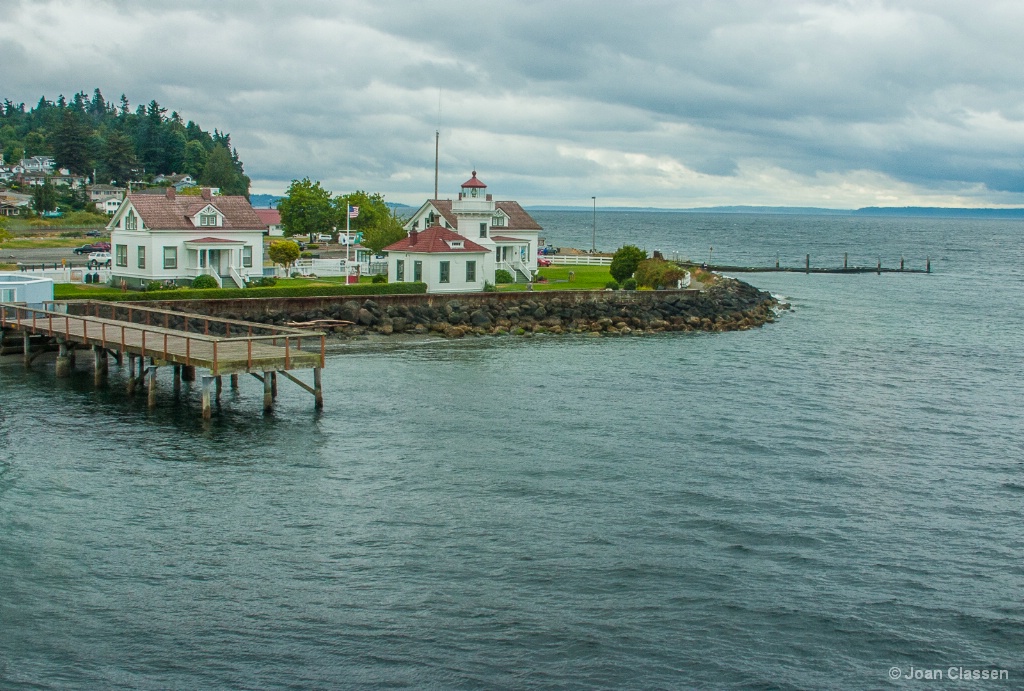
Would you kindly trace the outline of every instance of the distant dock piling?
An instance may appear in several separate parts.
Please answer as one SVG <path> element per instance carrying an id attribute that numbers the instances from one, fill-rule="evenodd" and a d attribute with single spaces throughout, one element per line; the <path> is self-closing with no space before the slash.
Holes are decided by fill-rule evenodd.
<path id="1" fill-rule="evenodd" d="M 873 273 L 880 275 L 884 273 L 916 273 L 920 274 L 931 273 L 930 257 L 925 258 L 925 268 L 908 268 L 906 258 L 901 255 L 898 268 L 884 268 L 881 256 L 877 258 L 874 266 L 851 266 L 848 253 L 843 254 L 842 265 L 833 267 L 823 266 L 815 267 L 811 265 L 811 254 L 804 254 L 804 260 L 801 266 L 782 266 L 778 254 L 773 266 L 728 265 L 724 264 L 706 265 L 707 269 L 714 271 L 734 273 L 777 272 L 796 272 L 808 274 L 850 274 Z M 700 268 L 701 264 L 693 262 L 677 262 L 684 268 Z"/>

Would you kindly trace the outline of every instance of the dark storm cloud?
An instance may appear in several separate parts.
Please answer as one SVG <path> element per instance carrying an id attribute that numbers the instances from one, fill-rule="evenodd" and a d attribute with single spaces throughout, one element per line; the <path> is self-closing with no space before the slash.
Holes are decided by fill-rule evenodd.
<path id="1" fill-rule="evenodd" d="M 231 133 L 257 189 L 283 189 L 289 179 L 309 175 L 338 190 L 361 186 L 414 204 L 433 187 L 433 130 L 442 132 L 442 184 L 450 191 L 476 166 L 492 188 L 531 203 L 588 201 L 593 194 L 627 203 L 679 206 L 730 203 L 854 206 L 878 204 L 1021 204 L 1021 156 L 1024 151 L 1024 99 L 1018 86 L 1023 51 L 1016 36 L 1024 6 L 1000 2 L 904 1 L 765 2 L 497 2 L 493 3 L 245 2 L 8 2 L 4 43 L 6 97 L 29 102 L 99 86 L 111 101 L 125 92 L 134 104 L 154 99 L 188 119 Z"/>

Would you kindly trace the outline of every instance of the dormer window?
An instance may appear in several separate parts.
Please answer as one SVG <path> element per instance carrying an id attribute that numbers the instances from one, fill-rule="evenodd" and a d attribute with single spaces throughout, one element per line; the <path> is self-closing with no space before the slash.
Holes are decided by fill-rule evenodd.
<path id="1" fill-rule="evenodd" d="M 200 214 L 200 226 L 207 227 L 212 227 L 217 225 L 217 215 L 214 213 L 205 212 Z"/>
<path id="2" fill-rule="evenodd" d="M 448 242 L 449 246 L 453 249 L 460 249 L 464 247 L 464 242 L 460 240 L 452 240 Z"/>
<path id="3" fill-rule="evenodd" d="M 505 227 L 505 217 L 502 215 L 498 215 L 493 217 L 491 222 L 491 226 L 498 227 Z"/>
<path id="4" fill-rule="evenodd" d="M 133 210 L 129 210 L 124 219 L 124 226 L 125 230 L 137 230 L 138 224 L 138 218 L 135 214 Z"/>

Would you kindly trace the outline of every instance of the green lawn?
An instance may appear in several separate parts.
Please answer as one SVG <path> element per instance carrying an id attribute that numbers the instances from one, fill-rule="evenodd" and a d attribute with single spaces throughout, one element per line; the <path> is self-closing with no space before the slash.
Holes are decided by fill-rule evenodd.
<path id="1" fill-rule="evenodd" d="M 59 248 L 73 248 L 96 241 L 102 240 L 104 238 L 87 238 L 83 236 L 75 238 L 55 237 L 47 237 L 14 239 L 3 242 L 0 246 L 0 250 L 40 249 Z"/>
<path id="2" fill-rule="evenodd" d="M 547 281 L 537 281 L 533 285 L 535 291 L 548 290 L 603 290 L 608 282 L 613 280 L 607 266 L 592 266 L 555 265 L 538 269 L 538 276 Z M 502 284 L 497 287 L 500 292 L 526 291 L 526 283 L 516 283 L 514 284 Z M 574 275 L 571 281 L 569 277 L 571 271 Z"/>

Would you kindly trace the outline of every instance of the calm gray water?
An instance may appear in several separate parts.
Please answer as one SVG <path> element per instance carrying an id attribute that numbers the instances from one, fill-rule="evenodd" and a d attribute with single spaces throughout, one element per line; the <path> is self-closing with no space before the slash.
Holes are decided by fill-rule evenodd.
<path id="1" fill-rule="evenodd" d="M 341 347 L 330 357 L 325 375 L 327 409 L 314 415 L 310 396 L 284 381 L 274 415 L 261 416 L 262 387 L 253 379 L 225 395 L 212 423 L 200 421 L 197 388 L 175 399 L 165 378 L 157 411 L 122 396 L 124 373 L 113 367 L 109 389 L 95 391 L 85 364 L 71 381 L 55 381 L 50 362 L 25 373 L 16 357 L 0 360 L 0 688 L 839 688 L 936 688 L 925 681 L 891 680 L 890 670 L 1004 669 L 1010 678 L 984 687 L 1024 686 L 1024 516 L 1022 228 L 1015 222 L 657 214 L 598 214 L 599 248 L 630 242 L 696 257 L 713 245 L 716 260 L 800 263 L 804 255 L 869 264 L 932 256 L 934 275 L 859 276 L 751 275 L 748 281 L 783 296 L 796 308 L 775 324 L 753 332 L 625 338 L 504 338 Z M 590 214 L 537 213 L 552 244 L 590 246 Z M 968 686 L 945 678 L 940 688 Z"/>

